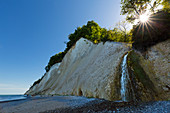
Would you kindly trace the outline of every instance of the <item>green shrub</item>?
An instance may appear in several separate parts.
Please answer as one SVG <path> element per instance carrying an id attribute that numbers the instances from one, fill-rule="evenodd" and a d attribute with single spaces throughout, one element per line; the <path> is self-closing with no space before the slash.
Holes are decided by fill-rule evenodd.
<path id="1" fill-rule="evenodd" d="M 130 33 L 126 34 L 117 29 L 116 28 L 112 30 L 108 30 L 104 28 L 101 28 L 96 22 L 92 21 L 88 21 L 87 25 L 83 25 L 82 27 L 78 27 L 78 28 L 74 30 L 76 31 L 68 36 L 69 41 L 66 44 L 67 46 L 64 52 L 61 52 L 51 57 L 48 64 L 45 68 L 46 71 L 48 72 L 52 66 L 56 63 L 60 63 L 65 55 L 74 44 L 82 37 L 87 39 L 91 41 L 95 44 L 102 42 L 110 41 L 121 42 L 131 42 L 131 37 Z"/>
<path id="2" fill-rule="evenodd" d="M 51 57 L 48 63 L 48 64 L 45 68 L 46 71 L 48 72 L 53 65 L 62 61 L 62 60 L 65 55 L 65 53 L 63 52 L 61 52 Z"/>
<path id="3" fill-rule="evenodd" d="M 43 79 L 45 75 L 44 74 L 41 78 L 34 82 L 32 86 L 31 85 L 30 89 L 37 84 L 39 84 L 42 79 Z"/>

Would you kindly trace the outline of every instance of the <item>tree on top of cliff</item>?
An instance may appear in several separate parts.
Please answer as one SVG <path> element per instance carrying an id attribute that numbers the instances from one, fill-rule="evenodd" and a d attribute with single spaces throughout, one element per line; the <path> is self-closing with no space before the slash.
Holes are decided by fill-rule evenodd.
<path id="1" fill-rule="evenodd" d="M 126 20 L 132 23 L 135 21 L 133 20 L 137 20 L 139 22 L 137 24 L 133 26 L 133 36 L 132 34 L 133 47 L 137 49 L 144 50 L 144 51 L 148 49 L 147 48 L 153 45 L 165 40 L 169 38 L 170 21 L 170 1 L 168 0 L 121 0 L 121 14 L 123 15 L 127 15 L 127 16 Z M 159 5 L 163 5 L 163 9 L 159 10 L 155 10 Z"/>
<path id="2" fill-rule="evenodd" d="M 163 6 L 164 11 L 165 10 L 169 10 L 170 8 L 170 0 L 163 0 L 162 4 Z"/>
<path id="3" fill-rule="evenodd" d="M 50 59 L 47 66 L 45 68 L 46 71 L 48 72 L 53 65 L 62 61 L 62 60 L 65 55 L 65 53 L 63 52 L 59 52 L 61 53 L 56 54 L 50 58 Z"/>
<path id="4" fill-rule="evenodd" d="M 125 22 L 124 24 L 120 23 L 119 24 L 119 28 L 118 25 L 115 29 L 111 30 L 108 30 L 104 28 L 101 28 L 97 23 L 92 20 L 87 22 L 87 25 L 83 25 L 82 27 L 77 27 L 79 28 L 75 29 L 74 33 L 71 33 L 68 37 L 69 41 L 67 42 L 66 43 L 67 46 L 64 52 L 61 52 L 51 57 L 48 64 L 45 68 L 46 71 L 48 72 L 52 66 L 56 63 L 60 63 L 65 55 L 74 44 L 82 37 L 87 39 L 91 41 L 95 44 L 102 42 L 110 41 L 121 42 L 131 42 L 131 37 L 130 33 L 126 32 L 125 31 L 124 33 L 125 29 L 124 30 L 120 27 L 125 27 Z"/>
<path id="5" fill-rule="evenodd" d="M 143 14 L 147 11 L 155 12 L 155 8 L 157 8 L 160 4 L 161 6 L 162 0 L 121 0 L 121 14 L 123 15 L 127 15 L 126 20 L 132 23 L 133 23 L 135 19 L 139 19 L 141 17 L 139 16 Z"/>
<path id="6" fill-rule="evenodd" d="M 169 33 L 170 25 L 170 13 L 166 11 L 163 10 L 156 13 L 150 15 L 150 17 L 149 21 L 145 23 L 141 23 L 134 26 L 133 29 L 133 34 L 132 36 L 133 44 L 132 44 L 135 49 L 141 50 L 145 51 L 148 48 L 160 42 L 164 41 L 168 39 L 170 39 L 170 31 Z"/>

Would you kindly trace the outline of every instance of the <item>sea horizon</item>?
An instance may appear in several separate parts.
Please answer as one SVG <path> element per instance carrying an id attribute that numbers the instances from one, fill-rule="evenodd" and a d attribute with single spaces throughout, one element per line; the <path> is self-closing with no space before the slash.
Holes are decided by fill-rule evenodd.
<path id="1" fill-rule="evenodd" d="M 7 101 L 18 100 L 22 99 L 26 99 L 27 97 L 23 94 L 11 94 L 3 95 L 5 94 L 0 94 L 0 102 Z"/>

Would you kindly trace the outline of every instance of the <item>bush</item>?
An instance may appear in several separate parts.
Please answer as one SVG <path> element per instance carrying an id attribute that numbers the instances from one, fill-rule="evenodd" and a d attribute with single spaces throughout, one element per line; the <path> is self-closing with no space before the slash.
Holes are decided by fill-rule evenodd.
<path id="1" fill-rule="evenodd" d="M 75 30 L 76 31 L 68 36 L 69 41 L 66 44 L 67 46 L 64 52 L 61 52 L 51 57 L 48 64 L 45 68 L 45 69 L 47 73 L 50 69 L 52 65 L 53 66 L 56 62 L 57 63 L 61 62 L 63 58 L 65 55 L 73 45 L 75 45 L 76 42 L 82 37 L 87 39 L 91 41 L 95 44 L 102 42 L 110 41 L 123 42 L 131 42 L 131 37 L 130 33 L 128 34 L 126 34 L 115 28 L 114 30 L 108 30 L 104 28 L 101 28 L 98 24 L 93 21 L 88 21 L 87 25 L 83 25 L 82 27 L 79 27 Z"/>
<path id="2" fill-rule="evenodd" d="M 65 55 L 65 53 L 63 52 L 61 52 L 51 57 L 48 64 L 45 68 L 46 71 L 48 72 L 53 65 L 62 61 L 62 60 Z"/>
<path id="3" fill-rule="evenodd" d="M 40 83 L 43 78 L 44 78 L 45 74 L 41 77 L 41 78 L 34 82 L 32 86 L 30 88 L 30 89 L 34 87 L 33 86 L 34 86 Z"/>

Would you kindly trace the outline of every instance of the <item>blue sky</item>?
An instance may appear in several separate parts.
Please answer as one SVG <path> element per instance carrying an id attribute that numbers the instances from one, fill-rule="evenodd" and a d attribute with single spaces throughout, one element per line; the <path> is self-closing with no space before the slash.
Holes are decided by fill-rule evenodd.
<path id="1" fill-rule="evenodd" d="M 38 79 L 45 73 L 44 69 L 48 62 L 50 57 L 55 54 L 64 50 L 65 46 L 64 42 L 68 41 L 67 38 L 69 34 L 73 33 L 76 28 L 85 24 L 89 21 L 93 20 L 99 24 L 100 26 L 108 29 L 112 28 L 117 22 L 123 18 L 120 14 L 120 0 L 0 0 L 0 94 L 22 94 L 32 85 L 34 81 Z"/>

